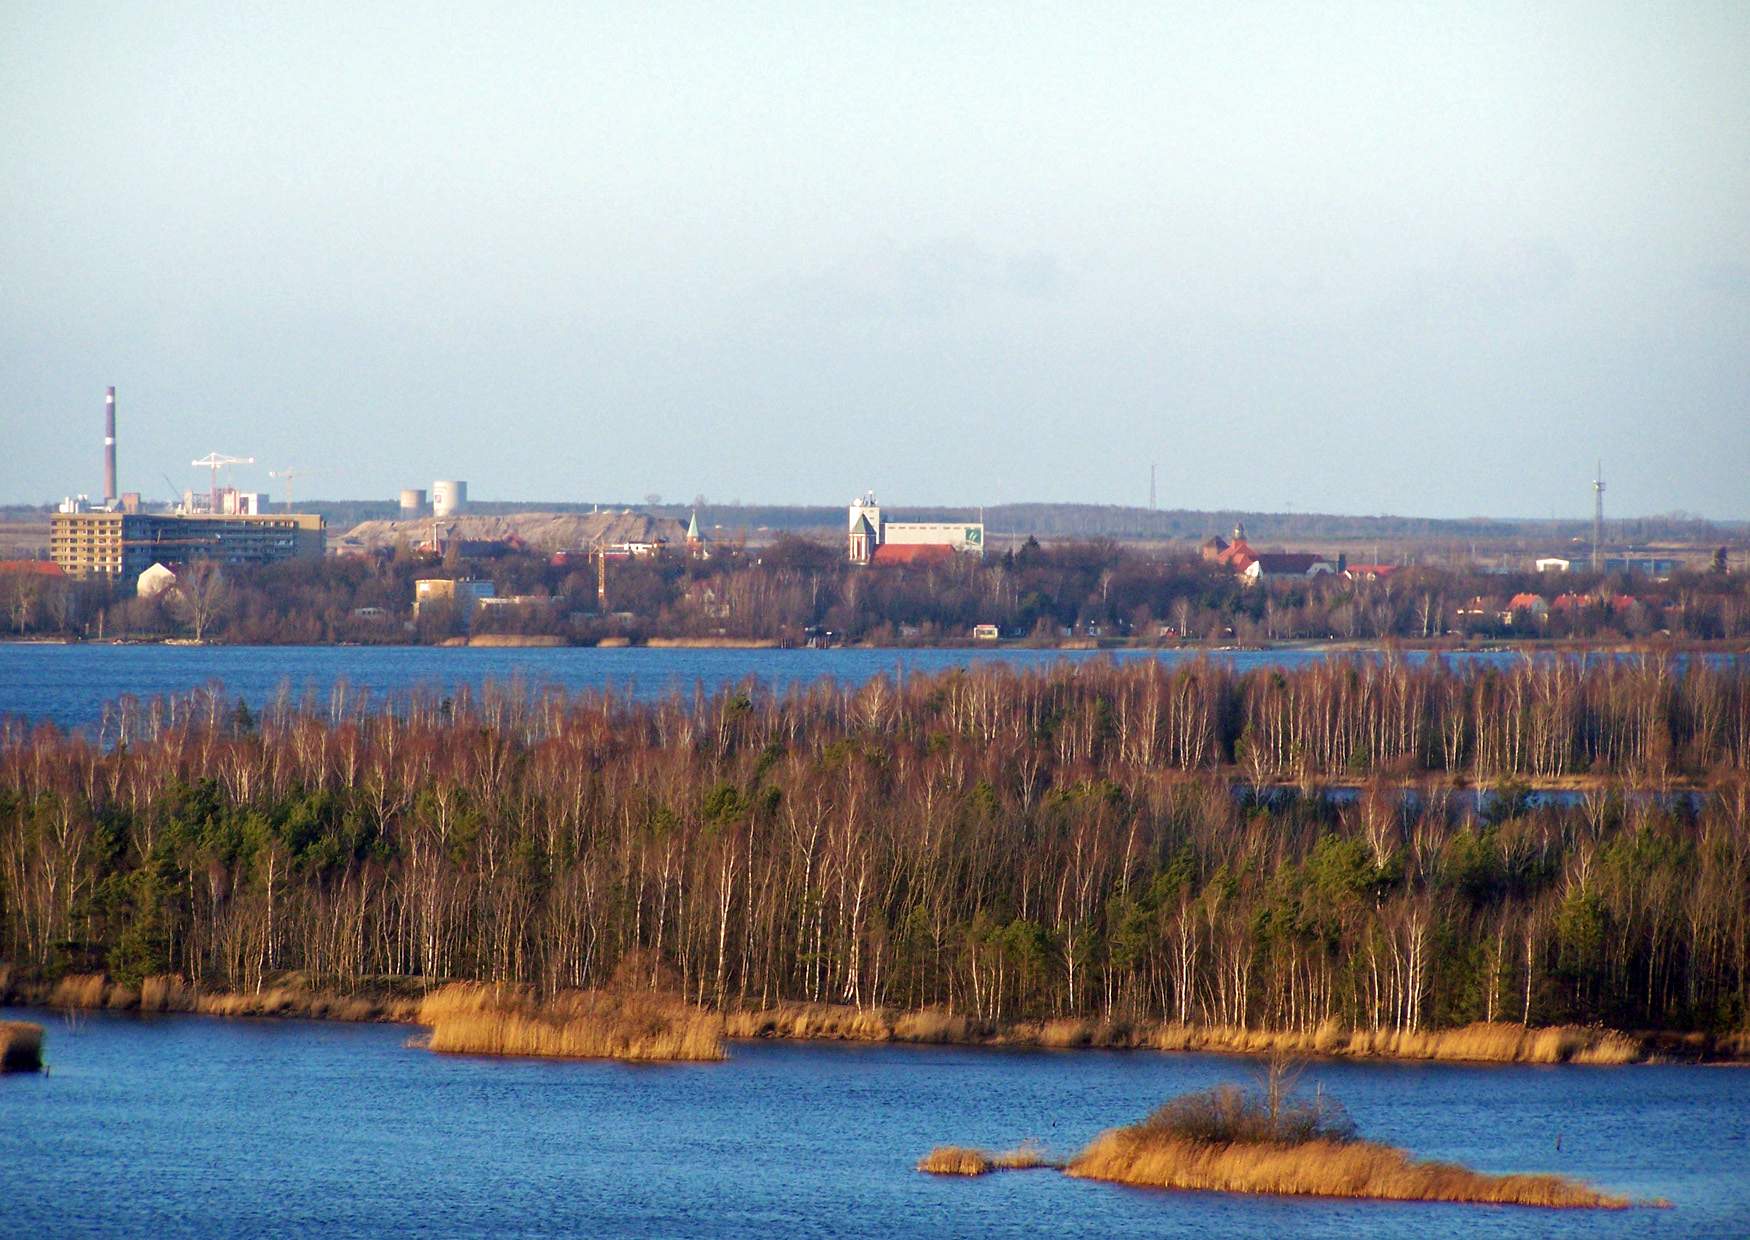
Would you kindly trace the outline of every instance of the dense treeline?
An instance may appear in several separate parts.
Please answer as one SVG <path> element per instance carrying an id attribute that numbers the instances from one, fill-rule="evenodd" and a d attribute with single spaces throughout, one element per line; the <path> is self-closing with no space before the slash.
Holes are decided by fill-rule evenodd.
<path id="1" fill-rule="evenodd" d="M 616 974 L 675 981 L 696 1001 L 733 1006 L 799 1000 L 910 1007 L 941 1005 L 988 1020 L 1093 1013 L 1302 1030 L 1336 1020 L 1357 1028 L 1418 1030 L 1482 1019 L 1716 1029 L 1742 1027 L 1750 975 L 1750 679 L 1741 668 L 1641 660 L 1453 670 L 1383 660 L 1241 674 L 1216 666 L 1090 665 L 1037 674 L 984 670 L 771 695 L 754 687 L 656 703 L 500 689 L 375 709 L 339 688 L 323 700 L 280 700 L 256 715 L 213 694 L 111 712 L 97 738 L 11 724 L 0 735 L 0 944 L 11 963 L 49 973 L 103 969 L 125 980 L 175 971 L 204 986 L 253 989 L 286 968 L 345 989 L 384 975 L 526 981 L 547 988 L 595 985 Z M 1585 773 L 1591 780 L 1565 803 L 1541 803 L 1516 782 Z M 1463 774 L 1498 788 L 1480 808 L 1432 772 Z M 1319 795 L 1320 780 L 1344 773 L 1370 777 L 1352 797 Z M 1663 794 L 1678 773 L 1705 784 L 1699 792 Z"/>
<path id="2" fill-rule="evenodd" d="M 1473 638 L 1639 640 L 1663 633 L 1685 641 L 1738 640 L 1750 635 L 1750 576 L 1720 572 L 1682 574 L 1667 581 L 1581 573 L 1506 576 L 1428 567 L 1408 568 L 1382 581 L 1352 581 L 1337 575 L 1246 585 L 1231 573 L 1196 558 L 1138 551 L 1107 543 L 1039 546 L 934 565 L 870 570 L 846 564 L 842 549 L 793 537 L 755 551 L 722 546 L 704 561 L 675 554 L 610 563 L 605 615 L 598 604 L 596 574 L 587 560 L 511 551 L 479 558 L 421 556 L 409 552 L 225 570 L 224 583 L 204 615 L 203 636 L 232 643 L 431 642 L 472 631 L 556 636 L 571 641 L 657 637 L 896 642 L 966 642 L 973 625 L 994 624 L 1008 637 L 1262 642 L 1285 639 Z M 13 632 L 152 637 L 195 632 L 195 615 L 172 593 L 153 600 L 29 576 L 0 574 L 0 610 Z M 414 582 L 421 576 L 470 576 L 492 581 L 498 594 L 529 601 L 471 617 L 444 605 L 413 615 Z M 1519 592 L 1538 595 L 1545 615 L 1510 606 Z"/>

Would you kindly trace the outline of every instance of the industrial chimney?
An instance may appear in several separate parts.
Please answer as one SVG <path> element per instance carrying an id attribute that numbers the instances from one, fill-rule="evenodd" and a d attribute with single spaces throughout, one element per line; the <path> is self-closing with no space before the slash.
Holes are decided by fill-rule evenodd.
<path id="1" fill-rule="evenodd" d="M 113 507 L 118 497 L 116 459 L 116 390 L 113 385 L 107 388 L 105 416 L 104 497 L 105 508 Z"/>

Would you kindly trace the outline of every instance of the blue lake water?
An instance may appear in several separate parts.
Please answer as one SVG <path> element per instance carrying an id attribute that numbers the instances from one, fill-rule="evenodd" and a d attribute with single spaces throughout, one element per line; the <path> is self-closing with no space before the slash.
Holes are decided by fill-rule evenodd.
<path id="1" fill-rule="evenodd" d="M 126 694 L 142 699 L 189 692 L 214 682 L 257 708 L 287 686 L 295 695 L 311 689 L 322 695 L 339 681 L 378 698 L 424 687 L 444 691 L 519 678 L 531 688 L 554 685 L 573 691 L 611 685 L 640 697 L 656 697 L 702 685 L 708 690 L 752 678 L 778 689 L 830 677 L 856 684 L 875 676 L 937 671 L 993 661 L 1026 668 L 1099 658 L 1158 659 L 1171 665 L 1206 657 L 1241 667 L 1294 666 L 1331 657 L 1320 650 L 1291 648 L 1260 651 L 1134 650 L 1106 652 L 1035 649 L 710 649 L 590 648 L 522 649 L 399 647 L 266 647 L 0 643 L 0 716 L 50 721 L 67 728 L 91 726 L 101 719 L 104 705 Z M 1445 656 L 1462 661 L 1512 661 L 1522 656 L 1505 652 Z"/>
<path id="2" fill-rule="evenodd" d="M 951 1141 L 1002 1147 L 1033 1136 L 1056 1152 L 1073 1152 L 1103 1128 L 1138 1117 L 1171 1094 L 1252 1075 L 1250 1061 L 1214 1056 L 735 1043 L 727 1063 L 664 1067 L 438 1056 L 406 1046 L 406 1027 L 93 1014 L 72 1030 L 56 1013 L 7 1012 L 46 1023 L 51 1075 L 0 1077 L 0 1232 L 8 1235 L 461 1234 L 705 1236 L 1264 1235 L 1741 1236 L 1750 1231 L 1750 1071 L 1697 1066 L 1544 1069 L 1315 1063 L 1301 1081 L 1340 1097 L 1367 1136 L 1489 1171 L 1560 1171 L 1636 1197 L 1667 1197 L 1674 1208 L 1610 1212 L 1242 1197 L 1120 1188 L 1037 1171 L 963 1180 L 922 1176 L 912 1166 L 932 1145 Z"/>
<path id="3" fill-rule="evenodd" d="M 598 648 L 264 647 L 0 643 L 0 716 L 46 719 L 68 728 L 98 723 L 105 705 L 128 693 L 141 699 L 184 693 L 215 682 L 255 707 L 273 698 L 283 685 L 297 695 L 310 688 L 322 695 L 339 681 L 378 698 L 425 687 L 445 691 L 519 679 L 533 689 L 553 684 L 572 691 L 610 686 L 649 699 L 703 685 L 708 691 L 753 678 L 779 690 L 827 677 L 858 683 L 876 676 L 936 671 L 996 661 L 1020 667 L 1045 667 L 1059 661 L 1109 657 L 1098 652 L 1025 649 L 704 649 Z M 1244 666 L 1262 663 L 1285 665 L 1326 657 L 1311 651 L 1223 652 L 1216 655 Z M 1183 660 L 1197 657 L 1189 652 L 1126 651 L 1115 657 Z"/>

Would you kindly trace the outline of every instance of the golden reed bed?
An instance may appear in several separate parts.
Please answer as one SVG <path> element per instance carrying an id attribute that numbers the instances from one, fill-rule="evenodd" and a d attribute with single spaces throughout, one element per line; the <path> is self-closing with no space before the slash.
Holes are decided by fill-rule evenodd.
<path id="1" fill-rule="evenodd" d="M 193 985 L 179 975 L 148 976 L 135 988 L 97 973 L 65 976 L 50 988 L 18 988 L 27 1001 L 67 1009 L 194 1013 L 225 1016 L 292 1017 L 354 1021 L 411 1022 L 418 1011 L 418 997 L 381 990 L 345 994 L 306 985 L 294 975 L 256 991 L 207 991 Z"/>
<path id="2" fill-rule="evenodd" d="M 655 994 L 569 991 L 539 1002 L 523 987 L 456 982 L 431 993 L 419 1006 L 417 1022 L 432 1029 L 426 1046 L 438 1052 L 645 1061 L 711 1061 L 725 1059 L 722 1017 L 669 996 Z"/>
<path id="3" fill-rule="evenodd" d="M 1015 1149 L 999 1153 L 991 1153 L 967 1147 L 943 1146 L 934 1149 L 917 1164 L 917 1170 L 931 1174 L 949 1176 L 977 1176 L 1000 1170 L 1046 1169 L 1062 1169 L 1063 1164 L 1049 1159 L 1042 1149 L 1029 1143 Z"/>
<path id="4" fill-rule="evenodd" d="M 1574 1026 L 1528 1027 L 1505 1023 L 1478 1023 L 1446 1030 L 1407 1032 L 1348 1030 L 1333 1022 L 1307 1032 L 1166 1023 L 1071 1019 L 993 1024 L 937 1010 L 901 1011 L 822 1004 L 784 1004 L 765 1009 L 729 1012 L 726 1016 L 727 1037 L 949 1044 L 978 1044 L 1064 1048 L 1143 1049 L 1260 1055 L 1278 1054 L 1459 1062 L 1624 1064 L 1645 1060 L 1648 1050 L 1641 1039 L 1605 1028 Z"/>
<path id="5" fill-rule="evenodd" d="M 0 1021 L 0 1073 L 39 1071 L 42 1067 L 42 1047 L 44 1031 L 42 1025 L 20 1021 Z"/>
<path id="6" fill-rule="evenodd" d="M 1489 1175 L 1453 1164 L 1416 1161 L 1403 1150 L 1368 1141 L 1337 1142 L 1322 1140 L 1296 1144 L 1260 1143 L 1209 1144 L 1161 1135 L 1140 1136 L 1125 1128 L 1103 1133 L 1064 1168 L 1069 1176 L 1147 1187 L 1252 1194 L 1297 1195 L 1415 1201 L 1480 1203 L 1563 1208 L 1626 1208 L 1631 1201 L 1558 1176 L 1541 1174 Z"/>

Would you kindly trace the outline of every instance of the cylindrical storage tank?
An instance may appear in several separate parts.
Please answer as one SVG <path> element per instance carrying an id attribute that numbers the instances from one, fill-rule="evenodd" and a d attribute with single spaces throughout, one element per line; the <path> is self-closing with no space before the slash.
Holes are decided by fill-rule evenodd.
<path id="1" fill-rule="evenodd" d="M 407 488 L 400 492 L 399 506 L 402 516 L 417 516 L 423 513 L 426 503 L 426 492 L 422 489 Z"/>
<path id="2" fill-rule="evenodd" d="M 432 483 L 431 496 L 433 516 L 442 517 L 459 515 L 465 511 L 467 502 L 467 485 L 466 481 L 450 480 L 439 480 Z"/>

